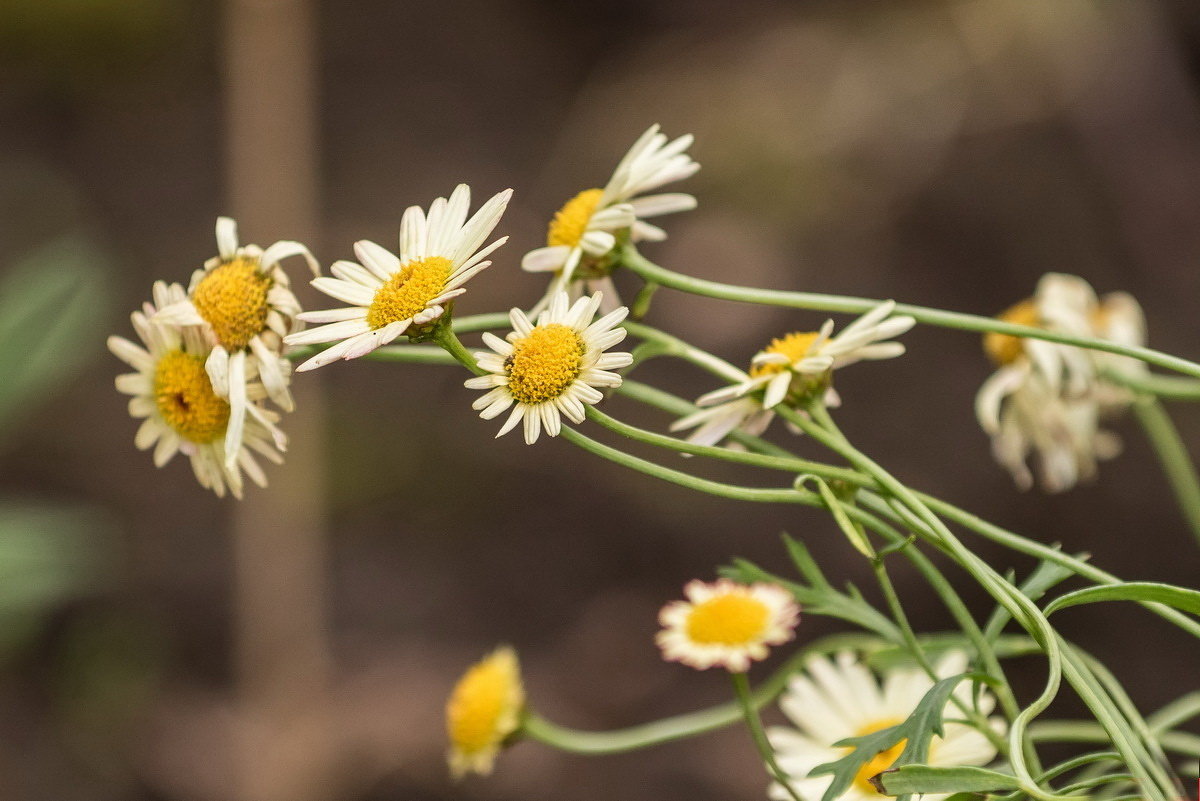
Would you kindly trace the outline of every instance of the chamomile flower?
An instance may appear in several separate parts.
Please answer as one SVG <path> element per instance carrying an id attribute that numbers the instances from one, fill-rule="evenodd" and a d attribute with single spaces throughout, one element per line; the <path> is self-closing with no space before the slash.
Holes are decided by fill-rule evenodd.
<path id="1" fill-rule="evenodd" d="M 1121 412 L 1133 399 L 1133 392 L 1105 378 L 1105 372 L 1135 377 L 1146 372 L 1146 364 L 1133 358 L 1032 339 L 992 333 L 984 336 L 984 350 L 997 368 L 977 392 L 975 407 L 979 424 L 991 438 L 994 458 L 1011 473 L 1018 487 L 1028 490 L 1035 478 L 1027 462 L 1034 456 L 1040 485 L 1046 492 L 1062 492 L 1095 475 L 1098 461 L 1116 456 L 1120 449 L 1120 439 L 1100 427 L 1100 417 Z M 1135 298 L 1125 293 L 1111 293 L 1100 300 L 1088 282 L 1075 276 L 1051 273 L 1042 278 L 1033 297 L 1014 306 L 998 317 L 1002 320 L 1130 345 L 1144 345 L 1146 337 L 1145 318 Z"/>
<path id="2" fill-rule="evenodd" d="M 279 464 L 287 440 L 276 425 L 279 415 L 260 406 L 268 394 L 265 386 L 252 375 L 241 377 L 242 387 L 232 387 L 229 394 L 244 398 L 248 416 L 242 429 L 233 430 L 231 402 L 218 393 L 206 369 L 213 346 L 199 326 L 177 326 L 160 322 L 159 310 L 181 302 L 185 296 L 182 286 L 157 282 L 153 291 L 154 303 L 146 303 L 142 311 L 132 313 L 131 319 L 142 345 L 116 335 L 108 339 L 109 350 L 136 370 L 116 377 L 117 390 L 131 396 L 129 410 L 132 417 L 143 420 L 134 439 L 138 449 L 152 449 L 155 466 L 162 467 L 180 451 L 189 457 L 198 482 L 222 497 L 227 489 L 236 497 L 242 497 L 243 471 L 259 486 L 266 486 L 266 478 L 253 453 Z M 231 450 L 236 455 L 232 465 L 224 456 Z"/>
<path id="3" fill-rule="evenodd" d="M 466 388 L 489 390 L 472 404 L 483 419 L 491 419 L 514 407 L 496 437 L 502 436 L 523 421 L 525 442 L 533 445 L 544 428 L 548 436 L 559 435 L 562 415 L 576 423 L 583 422 L 586 404 L 594 404 L 604 398 L 598 387 L 619 387 L 623 379 L 614 371 L 632 364 L 631 353 L 604 351 L 624 340 L 627 332 L 620 325 L 629 311 L 623 306 L 592 322 L 602 300 L 601 293 L 578 299 L 570 306 L 565 292 L 558 292 L 534 325 L 521 309 L 511 309 L 510 320 L 514 330 L 503 340 L 489 332 L 482 335 L 491 352 L 474 353 L 480 367 L 489 374 L 466 380 Z"/>
<path id="4" fill-rule="evenodd" d="M 976 398 L 976 415 L 981 426 L 992 439 L 993 456 L 1000 465 L 1009 471 L 1018 487 L 1027 491 L 1033 484 L 1034 475 L 1027 462 L 1034 456 L 1040 485 L 1048 493 L 1063 492 L 1096 475 L 1098 461 L 1116 456 L 1122 447 L 1115 435 L 1100 428 L 1101 405 L 1095 393 L 1073 396 L 1054 386 L 1027 360 L 996 372 L 981 388 Z"/>
<path id="5" fill-rule="evenodd" d="M 656 636 L 656 642 L 662 651 L 664 659 L 681 662 L 697 669 L 720 666 L 732 672 L 745 672 L 753 661 L 765 659 L 771 646 L 783 644 L 793 638 L 799 618 L 799 608 L 788 591 L 776 585 L 761 583 L 743 585 L 724 579 L 711 583 L 694 580 L 683 589 L 687 600 L 668 603 L 660 612 L 659 621 L 663 628 Z"/>
<path id="6" fill-rule="evenodd" d="M 645 219 L 695 208 L 696 200 L 692 195 L 680 193 L 644 194 L 670 183 L 690 177 L 700 168 L 685 152 L 694 139 L 690 134 L 671 141 L 653 124 L 635 143 L 622 159 L 605 187 L 587 189 L 572 197 L 555 215 L 548 228 L 547 245 L 526 253 L 521 267 L 528 272 L 551 272 L 556 275 L 545 297 L 534 309 L 534 314 L 546 305 L 557 291 L 566 290 L 573 298 L 582 293 L 584 283 L 588 291 L 603 290 L 617 304 L 617 296 L 610 277 L 611 265 L 603 264 L 604 258 L 616 247 L 618 235 L 627 230 L 632 241 L 659 241 L 666 238 L 666 232 Z"/>
<path id="7" fill-rule="evenodd" d="M 490 198 L 469 220 L 470 187 L 460 183 L 448 199 L 438 198 L 432 202 L 427 215 L 418 205 L 407 208 L 401 222 L 398 256 L 370 241 L 358 241 L 353 248 L 361 263 L 338 261 L 330 268 L 334 276 L 313 279 L 313 287 L 350 306 L 299 314 L 301 321 L 324 324 L 286 337 L 289 346 L 331 342 L 337 343 L 300 364 L 298 371 L 310 370 L 340 359 L 354 359 L 396 339 L 410 330 L 431 324 L 445 313 L 449 302 L 465 292 L 465 283 L 492 263 L 484 259 L 507 240 L 505 236 L 480 249 L 498 223 L 512 194 L 508 189 Z"/>
<path id="8" fill-rule="evenodd" d="M 909 330 L 916 323 L 912 317 L 902 315 L 892 316 L 895 306 L 894 301 L 885 301 L 869 311 L 834 337 L 833 320 L 828 320 L 817 332 L 795 332 L 774 340 L 752 358 L 750 371 L 743 380 L 700 397 L 696 403 L 702 410 L 675 421 L 670 427 L 672 431 L 696 429 L 688 440 L 714 446 L 736 429 L 755 435 L 762 433 L 774 417 L 773 408 L 786 401 L 796 405 L 820 392 L 830 406 L 840 402 L 832 387 L 832 371 L 859 361 L 893 358 L 906 352 L 903 343 L 885 341 Z"/>
<path id="9" fill-rule="evenodd" d="M 849 651 L 832 658 L 813 656 L 802 671 L 792 678 L 780 700 L 780 708 L 796 727 L 770 727 L 768 737 L 775 750 L 777 762 L 792 786 L 803 798 L 820 799 L 833 779 L 830 775 L 808 776 L 814 767 L 841 759 L 848 750 L 835 744 L 847 738 L 866 735 L 900 724 L 908 718 L 935 682 L 922 669 L 904 667 L 891 669 L 879 679 Z M 993 760 L 997 750 L 984 734 L 965 724 L 950 721 L 960 715 L 948 704 L 943 737 L 932 740 L 926 764 L 937 767 L 982 766 Z M 903 742 L 877 755 L 861 768 L 849 789 L 840 798 L 844 801 L 881 801 L 884 797 L 870 784 L 870 778 L 890 768 L 904 748 Z M 960 652 L 951 652 L 937 663 L 934 671 L 940 679 L 966 672 L 968 659 Z M 991 693 L 980 692 L 977 707 L 984 716 L 995 706 Z M 953 693 L 965 703 L 971 704 L 971 685 L 964 680 Z M 777 801 L 790 801 L 791 797 L 782 786 L 772 785 L 768 795 Z M 938 801 L 948 796 L 940 794 L 925 794 L 924 801 Z M 1000 732 L 1003 722 L 992 718 L 991 725 Z"/>
<path id="10" fill-rule="evenodd" d="M 519 728 L 525 703 L 525 697 L 516 652 L 510 647 L 501 647 L 468 670 L 456 684 L 446 704 L 445 715 L 447 733 L 450 745 L 448 761 L 453 776 L 458 779 L 469 773 L 490 774 L 500 748 Z"/>
<path id="11" fill-rule="evenodd" d="M 278 241 L 264 250 L 255 245 L 239 246 L 236 221 L 222 216 L 216 222 L 217 255 L 193 273 L 187 296 L 158 310 L 156 321 L 167 325 L 200 326 L 213 346 L 205 366 L 217 395 L 229 401 L 231 410 L 225 460 L 231 468 L 238 457 L 238 445 L 249 402 L 244 393 L 248 376 L 258 376 L 269 397 L 287 412 L 295 407 L 289 389 L 290 363 L 281 357 L 282 338 L 298 328 L 299 302 L 289 287 L 289 278 L 279 262 L 293 256 L 302 256 L 316 275 L 320 267 L 304 245 L 290 241 Z"/>

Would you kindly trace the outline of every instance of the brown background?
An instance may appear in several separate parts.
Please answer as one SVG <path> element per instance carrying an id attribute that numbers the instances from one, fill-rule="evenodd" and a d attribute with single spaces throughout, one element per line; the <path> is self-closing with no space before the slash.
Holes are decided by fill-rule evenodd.
<path id="1" fill-rule="evenodd" d="M 652 121 L 672 135 L 695 132 L 697 211 L 666 220 L 671 239 L 644 252 L 676 270 L 737 283 L 896 299 L 989 314 L 1026 295 L 1047 270 L 1082 274 L 1101 291 L 1130 290 L 1147 308 L 1153 346 L 1197 359 L 1196 306 L 1200 288 L 1199 12 L 1193 2 L 681 2 L 556 3 L 527 0 L 317 3 L 311 49 L 296 54 L 299 73 L 315 75 L 313 113 L 280 90 L 254 106 L 252 132 L 302 116 L 315 127 L 316 159 L 257 164 L 267 183 L 228 175 L 240 134 L 226 103 L 243 67 L 291 42 L 286 25 L 239 37 L 229 9 L 192 0 L 8 0 L 0 6 L 0 265 L 68 233 L 86 236 L 111 297 L 96 296 L 104 320 L 76 343 L 88 358 L 28 413 L 0 463 L 5 496 L 94 510 L 106 569 L 95 588 L 54 606 L 0 672 L 0 797 L 24 800 L 285 799 L 704 799 L 761 797 L 765 779 L 740 729 L 635 755 L 587 760 L 524 744 L 505 754 L 493 778 L 451 785 L 444 770 L 441 703 L 459 672 L 499 641 L 518 646 L 534 705 L 553 720 L 586 728 L 622 726 L 725 699 L 723 677 L 662 663 L 652 642 L 658 606 L 736 554 L 786 571 L 779 531 L 802 537 L 832 576 L 870 588 L 869 570 L 821 513 L 734 505 L 647 481 L 552 440 L 529 448 L 472 414 L 459 370 L 359 362 L 306 375 L 308 418 L 292 423 L 293 455 L 236 526 L 231 506 L 197 488 L 183 459 L 160 471 L 131 446 L 134 428 L 110 382 L 121 365 L 101 347 L 158 278 L 183 281 L 213 251 L 212 219 L 238 210 L 244 242 L 304 239 L 327 265 L 364 237 L 394 247 L 401 211 L 468 181 L 479 199 L 511 185 L 517 192 L 500 230 L 513 238 L 457 307 L 464 314 L 531 304 L 544 282 L 517 269 L 521 253 L 541 244 L 547 217 L 576 190 L 601 183 L 630 142 Z M 1057 541 L 1125 577 L 1195 584 L 1200 560 L 1144 440 L 1130 420 L 1117 424 L 1128 448 L 1093 484 L 1058 497 L 1019 493 L 990 458 L 970 403 L 989 370 L 974 336 L 922 327 L 905 336 L 908 357 L 839 373 L 844 430 L 904 480 L 1043 541 Z M 1109 661 L 1147 711 L 1197 687 L 1197 646 L 1141 610 L 1104 605 L 1062 616 L 1067 633 Z M 740 364 L 774 334 L 819 326 L 823 316 L 718 303 L 660 292 L 651 320 Z M 923 630 L 949 623 L 921 581 L 897 566 L 899 589 Z M 707 376 L 660 362 L 639 375 L 690 397 L 713 387 Z M 1034 659 L 1014 665 L 1023 699 L 1036 692 L 1044 664 Z M 296 176 L 315 175 L 315 207 L 289 208 Z M 310 498 L 293 553 L 292 525 L 268 512 Z M 606 411 L 658 428 L 667 421 L 617 400 Z M 1194 446 L 1200 425 L 1193 408 L 1177 407 L 1180 430 Z M 801 639 L 837 630 L 829 621 L 808 617 Z M 954 574 L 981 616 L 991 608 L 962 575 Z M 980 543 L 996 567 L 1030 565 Z M 716 469 L 709 474 L 747 482 L 779 479 Z"/>

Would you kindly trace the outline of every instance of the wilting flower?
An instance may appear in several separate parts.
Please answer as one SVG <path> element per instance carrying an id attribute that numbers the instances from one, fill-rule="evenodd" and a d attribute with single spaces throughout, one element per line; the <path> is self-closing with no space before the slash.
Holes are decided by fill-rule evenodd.
<path id="1" fill-rule="evenodd" d="M 668 603 L 660 612 L 659 621 L 663 628 L 655 638 L 665 659 L 681 662 L 699 670 L 719 665 L 732 672 L 745 672 L 753 661 L 765 659 L 770 647 L 792 640 L 799 617 L 799 609 L 789 591 L 776 585 L 761 583 L 742 585 L 722 578 L 712 584 L 696 580 L 688 583 L 683 590 L 688 600 Z"/>
<path id="2" fill-rule="evenodd" d="M 976 415 L 982 427 L 992 438 L 993 455 L 1010 472 L 1019 487 L 1027 490 L 1034 482 L 1027 461 L 1035 455 L 1040 485 L 1048 492 L 1062 492 L 1095 475 L 1098 460 L 1111 458 L 1121 450 L 1118 437 L 1100 428 L 1101 417 L 1123 410 L 1134 399 L 1131 390 L 1106 378 L 1109 373 L 1134 378 L 1148 370 L 1141 360 L 1045 341 L 992 333 L 984 336 L 984 350 L 998 368 L 981 387 L 976 398 Z M 1087 282 L 1075 276 L 1051 273 L 1041 278 L 1034 296 L 1009 309 L 998 319 L 1057 332 L 1141 346 L 1146 338 L 1144 316 L 1136 300 L 1126 293 L 1110 293 L 1100 300 Z"/>
<path id="3" fill-rule="evenodd" d="M 135 437 L 135 445 L 142 450 L 153 448 L 154 465 L 162 467 L 179 451 L 189 457 L 198 482 L 223 497 L 226 489 L 240 499 L 243 487 L 242 470 L 259 486 L 266 486 L 266 477 L 251 451 L 279 464 L 287 440 L 276 426 L 279 415 L 259 405 L 268 395 L 265 386 L 252 375 L 243 377 L 241 387 L 230 387 L 230 395 L 243 397 L 249 417 L 239 431 L 231 426 L 231 403 L 218 393 L 206 369 L 213 347 L 199 326 L 177 326 L 160 322 L 156 311 L 181 302 L 185 295 L 181 285 L 159 282 L 154 285 L 154 301 L 130 316 L 142 345 L 114 335 L 108 339 L 109 350 L 136 370 L 116 377 L 116 388 L 131 397 L 128 410 L 135 419 L 143 419 Z M 231 464 L 224 456 L 230 451 L 236 456 Z"/>
<path id="4" fill-rule="evenodd" d="M 618 296 L 609 276 L 612 267 L 601 263 L 616 245 L 618 235 L 628 228 L 631 241 L 666 239 L 665 230 L 644 221 L 648 218 L 695 208 L 697 202 L 692 195 L 680 193 L 643 194 L 669 183 L 691 177 L 700 167 L 685 152 L 694 139 L 690 134 L 671 141 L 654 124 L 644 133 L 622 159 L 605 187 L 584 190 L 568 201 L 555 215 L 548 228 L 547 246 L 528 252 L 522 260 L 522 269 L 532 272 L 551 272 L 556 275 L 545 297 L 533 310 L 534 315 L 561 289 L 575 297 L 582 292 L 581 284 L 585 283 L 588 291 L 603 290 L 615 305 Z"/>
<path id="5" fill-rule="evenodd" d="M 736 429 L 755 435 L 761 434 L 774 417 L 773 408 L 784 401 L 795 406 L 820 394 L 830 406 L 840 402 L 832 388 L 832 371 L 859 361 L 893 358 L 906 352 L 903 343 L 883 341 L 907 332 L 916 322 L 906 315 L 891 316 L 895 308 L 894 301 L 885 301 L 872 309 L 835 336 L 831 336 L 834 322 L 829 319 L 818 332 L 796 332 L 774 340 L 752 359 L 750 371 L 743 380 L 700 397 L 696 403 L 702 410 L 675 421 L 670 427 L 672 431 L 697 429 L 688 440 L 707 445 L 715 445 Z"/>
<path id="6" fill-rule="evenodd" d="M 623 340 L 627 332 L 619 326 L 629 311 L 623 306 L 592 322 L 602 298 L 601 293 L 578 299 L 570 307 L 566 292 L 559 292 L 538 318 L 535 326 L 519 308 L 509 312 L 513 330 L 505 340 L 486 332 L 482 338 L 491 351 L 475 353 L 479 366 L 489 374 L 466 380 L 465 387 L 489 390 L 472 404 L 483 419 L 492 419 L 516 405 L 496 436 L 501 436 L 523 421 L 525 442 L 534 444 L 543 428 L 550 437 L 559 435 L 562 415 L 576 423 L 583 422 L 586 404 L 594 404 L 604 398 L 598 387 L 618 387 L 623 379 L 615 371 L 632 363 L 631 353 L 605 351 Z"/>
<path id="7" fill-rule="evenodd" d="M 213 345 L 205 367 L 218 395 L 229 401 L 231 412 L 228 424 L 226 463 L 231 466 L 238 457 L 238 445 L 249 402 L 244 393 L 248 376 L 257 376 L 271 399 L 286 411 L 292 411 L 293 403 L 289 388 L 290 363 L 281 357 L 282 338 L 298 328 L 299 302 L 289 287 L 289 278 L 279 262 L 294 255 L 303 257 L 316 276 L 320 267 L 304 245 L 290 241 L 279 241 L 262 250 L 256 245 L 239 246 L 236 221 L 222 216 L 216 222 L 217 255 L 193 273 L 187 296 L 159 309 L 155 320 L 166 325 L 200 326 Z"/>
<path id="8" fill-rule="evenodd" d="M 357 242 L 354 247 L 361 264 L 340 260 L 330 268 L 335 278 L 319 277 L 311 282 L 315 288 L 351 306 L 299 314 L 300 320 L 324 325 L 286 337 L 287 345 L 338 342 L 299 365 L 298 372 L 313 369 L 339 359 L 354 359 L 391 342 L 411 328 L 429 325 L 445 312 L 447 303 L 465 292 L 464 284 L 492 262 L 483 260 L 508 239 L 503 237 L 480 249 L 498 223 L 512 194 L 508 189 L 490 198 L 468 221 L 470 190 L 465 184 L 459 184 L 449 198 L 436 198 L 426 215 L 419 205 L 407 208 L 401 222 L 398 257 L 370 240 Z"/>
<path id="9" fill-rule="evenodd" d="M 520 726 L 525 700 L 517 656 L 511 647 L 501 647 L 468 670 L 456 684 L 446 704 L 445 716 L 447 733 L 450 745 L 448 761 L 453 776 L 458 779 L 470 772 L 482 774 L 490 773 L 499 750 Z"/>
<path id="10" fill-rule="evenodd" d="M 843 758 L 848 750 L 835 744 L 847 738 L 870 734 L 900 724 L 908 718 L 935 682 L 923 671 L 916 668 L 895 668 L 886 672 L 881 683 L 851 652 L 842 652 L 834 659 L 816 656 L 809 659 L 803 672 L 794 675 L 780 701 L 780 708 L 797 728 L 773 727 L 767 731 L 780 768 L 789 778 L 789 783 L 803 798 L 820 799 L 833 779 L 828 775 L 808 777 L 813 768 Z M 926 764 L 937 767 L 987 765 L 996 755 L 996 748 L 984 734 L 965 724 L 948 720 L 959 716 L 948 703 L 943 737 L 932 740 Z M 905 747 L 902 742 L 870 759 L 859 771 L 850 788 L 840 798 L 844 801 L 880 801 L 883 797 L 870 783 L 870 778 L 890 768 Z M 934 671 L 940 679 L 963 673 L 967 668 L 966 655 L 956 651 L 940 659 Z M 978 711 L 986 716 L 995 705 L 989 692 L 978 693 Z M 953 694 L 968 705 L 972 704 L 970 683 L 962 682 Z M 768 795 L 777 801 L 791 801 L 791 797 L 781 785 L 772 785 Z M 941 794 L 926 794 L 922 798 L 933 801 L 948 797 Z M 1004 724 L 997 718 L 988 722 L 999 732 Z"/>

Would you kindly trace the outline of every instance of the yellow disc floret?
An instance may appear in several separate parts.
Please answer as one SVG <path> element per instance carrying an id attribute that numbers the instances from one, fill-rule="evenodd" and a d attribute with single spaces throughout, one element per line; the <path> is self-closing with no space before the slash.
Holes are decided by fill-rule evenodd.
<path id="1" fill-rule="evenodd" d="M 590 220 L 603 194 L 603 189 L 593 188 L 581 192 L 568 201 L 555 215 L 548 228 L 547 241 L 548 246 L 565 246 L 573 248 L 580 243 Z"/>
<path id="2" fill-rule="evenodd" d="M 158 411 L 164 422 L 183 438 L 196 444 L 207 444 L 219 438 L 225 432 L 230 414 L 230 405 L 216 394 L 206 373 L 204 360 L 198 356 L 176 350 L 161 356 L 156 366 L 153 381 L 154 397 Z"/>
<path id="3" fill-rule="evenodd" d="M 989 358 L 998 366 L 1004 366 L 1014 363 L 1024 352 L 1024 338 L 991 332 L 984 336 L 984 349 Z M 1031 326 L 1040 326 L 1040 319 L 1035 302 L 1030 298 L 1011 307 L 998 316 L 998 320 L 1008 323 Z"/>
<path id="4" fill-rule="evenodd" d="M 770 618 L 770 610 L 763 602 L 746 593 L 726 593 L 712 598 L 696 605 L 689 614 L 686 624 L 686 634 L 691 641 L 698 644 L 731 646 L 746 645 L 757 641 L 763 636 Z"/>
<path id="5" fill-rule="evenodd" d="M 239 256 L 208 271 L 193 291 L 192 301 L 198 312 L 211 326 L 220 344 L 230 351 L 245 348 L 253 338 L 262 332 L 266 326 L 268 311 L 268 293 L 273 283 L 272 279 L 260 271 L 259 259 Z"/>
<path id="6" fill-rule="evenodd" d="M 895 762 L 903 751 L 907 741 L 902 739 L 895 745 L 879 753 L 861 767 L 854 778 L 854 786 L 865 793 L 880 795 L 870 782 L 871 778 L 889 769 Z M 874 733 L 899 724 L 903 721 L 899 719 L 887 719 L 868 724 L 856 732 L 856 737 Z"/>
<path id="7" fill-rule="evenodd" d="M 775 374 L 787 369 L 788 365 L 803 358 L 819 337 L 818 332 L 793 332 L 783 337 L 774 339 L 761 353 L 768 354 L 779 354 L 785 356 L 788 360 L 788 364 L 776 363 L 766 363 L 753 366 L 749 372 L 752 377 Z"/>
<path id="8" fill-rule="evenodd" d="M 435 256 L 406 264 L 378 289 L 367 312 L 367 323 L 375 330 L 392 323 L 411 319 L 427 307 L 430 301 L 436 298 L 445 291 L 445 286 L 453 270 L 453 264 L 449 259 Z"/>
<path id="9" fill-rule="evenodd" d="M 446 725 L 450 746 L 450 766 L 456 777 L 471 771 L 488 774 L 500 745 L 519 727 L 524 695 L 516 653 L 510 648 L 500 648 L 467 671 L 454 688 L 446 705 Z"/>
<path id="10" fill-rule="evenodd" d="M 529 334 L 513 343 L 513 353 L 505 361 L 508 378 L 508 391 L 517 402 L 525 404 L 538 404 L 561 396 L 580 374 L 585 349 L 581 337 L 573 328 L 559 323 L 536 326 Z"/>

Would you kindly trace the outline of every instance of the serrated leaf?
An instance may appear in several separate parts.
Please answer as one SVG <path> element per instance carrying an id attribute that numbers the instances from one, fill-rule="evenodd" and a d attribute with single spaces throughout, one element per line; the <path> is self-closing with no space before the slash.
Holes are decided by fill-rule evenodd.
<path id="1" fill-rule="evenodd" d="M 1116 585 L 1092 587 L 1069 593 L 1058 598 L 1046 607 L 1044 614 L 1048 615 L 1056 611 L 1074 606 L 1104 601 L 1156 602 L 1193 614 L 1200 614 L 1200 591 L 1154 582 L 1128 582 Z"/>
<path id="2" fill-rule="evenodd" d="M 910 794 L 945 793 L 993 793 L 1020 789 L 1020 784 L 1015 777 L 995 771 L 977 767 L 933 767 L 925 765 L 913 764 L 887 770 L 869 779 L 880 793 L 890 796 Z"/>

